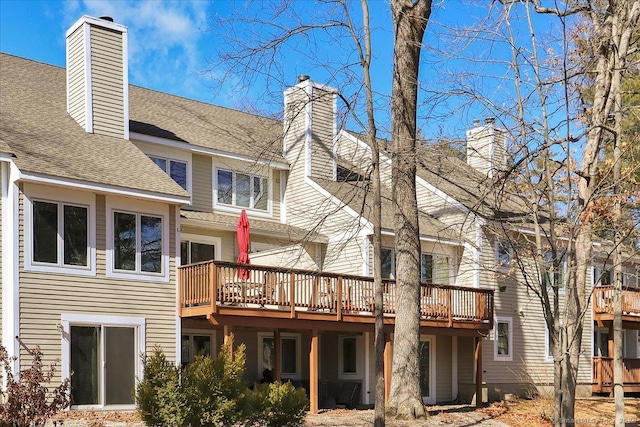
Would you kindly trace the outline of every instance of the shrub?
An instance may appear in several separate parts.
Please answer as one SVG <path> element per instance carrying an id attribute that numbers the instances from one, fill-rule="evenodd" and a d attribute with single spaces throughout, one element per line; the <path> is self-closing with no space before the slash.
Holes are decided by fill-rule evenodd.
<path id="1" fill-rule="evenodd" d="M 12 372 L 11 364 L 16 358 L 9 357 L 5 348 L 0 343 L 0 363 L 1 367 L 0 378 L 6 377 L 6 390 L 0 392 L 0 425 L 21 426 L 44 426 L 47 420 L 60 411 L 70 406 L 71 402 L 69 378 L 64 379 L 60 385 L 51 389 L 49 385 L 55 377 L 57 360 L 45 368 L 42 361 L 43 354 L 38 346 L 28 352 L 32 355 L 31 366 L 21 371 L 17 379 Z"/>
<path id="2" fill-rule="evenodd" d="M 304 389 L 295 389 L 290 383 L 282 384 L 277 383 L 257 385 L 254 390 L 249 390 L 242 380 L 245 364 L 245 346 L 241 345 L 231 353 L 233 338 L 224 344 L 216 361 L 210 357 L 198 356 L 193 363 L 181 370 L 168 361 L 160 348 L 156 347 L 150 355 L 143 357 L 144 367 L 144 379 L 136 386 L 136 395 L 139 415 L 149 425 L 210 426 L 247 425 L 262 426 L 297 426 L 302 424 L 307 406 L 307 399 Z"/>

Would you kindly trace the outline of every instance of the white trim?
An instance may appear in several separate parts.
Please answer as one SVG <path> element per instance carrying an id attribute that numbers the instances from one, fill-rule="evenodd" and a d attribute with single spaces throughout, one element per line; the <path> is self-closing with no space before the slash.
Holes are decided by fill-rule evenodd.
<path id="1" fill-rule="evenodd" d="M 286 225 L 287 221 L 287 181 L 288 179 L 287 172 L 283 170 L 279 171 L 280 177 L 280 222 Z"/>
<path id="2" fill-rule="evenodd" d="M 120 198 L 112 196 L 107 196 L 105 205 L 106 237 L 106 277 L 139 281 L 166 282 L 170 282 L 170 237 L 171 235 L 169 226 L 170 218 L 170 210 L 168 205 L 155 205 L 142 201 Z M 113 220 L 114 211 L 135 214 L 137 222 L 141 215 L 157 216 L 162 218 L 162 262 L 161 273 L 144 272 L 140 271 L 139 248 L 136 251 L 136 271 L 128 272 L 113 269 L 114 257 L 114 227 Z M 139 236 L 139 230 L 137 230 L 135 235 Z"/>
<path id="3" fill-rule="evenodd" d="M 236 160 L 250 163 L 256 165 L 265 165 L 277 169 L 289 170 L 289 165 L 283 161 L 283 162 L 270 161 L 262 159 L 258 159 L 251 157 L 227 152 L 220 150 L 199 146 L 195 146 L 192 144 L 179 142 L 160 137 L 152 136 L 135 132 L 130 132 L 130 140 L 137 140 L 173 148 L 190 151 L 191 153 L 200 154 L 204 154 L 210 156 L 214 156 Z"/>
<path id="4" fill-rule="evenodd" d="M 157 193 L 121 188 L 108 185 L 76 181 L 65 178 L 57 177 L 53 177 L 35 174 L 20 173 L 19 180 L 25 182 L 31 182 L 59 186 L 69 187 L 76 189 L 98 192 L 102 192 L 120 196 L 132 197 L 142 199 L 182 205 L 190 205 L 190 197 L 170 196 Z"/>
<path id="5" fill-rule="evenodd" d="M 176 271 L 177 271 L 177 267 L 181 265 L 181 240 L 182 236 L 181 231 L 181 223 L 180 206 L 174 206 L 173 212 L 175 220 L 175 229 L 174 248 L 175 254 L 174 259 Z M 175 314 L 176 333 L 175 337 L 176 341 L 176 349 L 180 349 L 181 344 L 182 324 L 182 319 L 180 315 L 180 310 L 178 309 Z M 176 307 L 181 308 L 180 293 L 180 288 L 181 284 L 180 279 L 181 275 L 176 273 L 175 276 L 175 293 Z M 181 352 L 176 350 L 176 366 L 181 366 Z"/>
<path id="6" fill-rule="evenodd" d="M 87 314 L 73 314 L 61 313 L 61 345 L 62 349 L 61 378 L 70 378 L 70 366 L 71 362 L 70 357 L 71 350 L 70 331 L 70 326 L 100 326 L 104 335 L 104 327 L 129 327 L 134 328 L 136 333 L 135 350 L 136 370 L 135 375 L 137 379 L 141 379 L 144 371 L 143 362 L 139 356 L 141 353 L 146 352 L 146 321 L 144 317 L 131 317 Z M 71 407 L 81 409 L 133 409 L 136 405 L 104 405 L 105 396 L 104 375 L 104 357 L 102 357 L 103 366 L 100 370 L 100 377 L 101 389 L 99 395 L 99 404 L 95 405 L 79 406 Z M 100 351 L 104 354 L 104 341 L 100 342 Z"/>
<path id="7" fill-rule="evenodd" d="M 212 188 L 212 203 L 215 210 L 233 213 L 240 214 L 242 210 L 246 210 L 248 214 L 258 217 L 269 218 L 273 218 L 273 179 L 269 179 L 268 173 L 267 176 L 258 174 L 239 172 L 235 169 L 215 166 L 213 167 Z M 265 180 L 267 184 L 267 209 L 265 210 L 249 207 L 245 207 L 236 205 L 236 185 L 237 181 L 236 177 L 238 173 L 251 177 L 250 189 L 253 189 L 253 178 L 257 177 Z M 232 172 L 232 204 L 226 204 L 218 203 L 218 171 Z M 250 200 L 253 198 L 253 194 L 250 190 Z"/>
<path id="8" fill-rule="evenodd" d="M 116 31 L 123 32 L 127 32 L 127 27 L 123 25 L 97 18 L 88 15 L 84 15 L 77 20 L 74 24 L 72 24 L 66 32 L 66 37 L 68 37 L 75 29 L 84 24 L 90 24 L 110 29 Z"/>
<path id="9" fill-rule="evenodd" d="M 296 345 L 296 367 L 297 371 L 294 373 L 289 373 L 281 372 L 281 376 L 287 379 L 300 380 L 302 372 L 301 359 L 301 333 L 292 333 L 284 332 L 280 334 L 280 340 L 287 339 L 295 339 Z M 258 366 L 257 374 L 262 376 L 263 369 L 262 359 L 263 339 L 266 338 L 274 338 L 274 332 L 257 332 L 257 339 L 258 346 L 257 351 L 257 368 Z M 280 345 L 281 352 L 280 357 L 282 361 L 282 345 Z"/>
<path id="10" fill-rule="evenodd" d="M 25 199 L 24 204 L 24 270 L 29 271 L 35 271 L 47 273 L 94 276 L 96 275 L 96 204 L 95 195 L 91 193 L 74 191 L 75 190 L 37 186 L 25 182 L 23 190 Z M 87 243 L 88 247 L 87 256 L 87 266 L 73 266 L 64 264 L 63 237 L 60 232 L 63 213 L 61 208 L 58 213 L 58 245 L 57 250 L 58 260 L 57 264 L 37 262 L 33 260 L 33 200 L 46 202 L 57 203 L 59 207 L 66 205 L 73 206 L 86 207 L 88 218 Z"/>
<path id="11" fill-rule="evenodd" d="M 351 380 L 362 379 L 363 372 L 362 371 L 362 353 L 360 350 L 363 346 L 363 335 L 338 335 L 338 380 Z M 343 356 L 344 351 L 343 348 L 344 339 L 351 339 L 355 339 L 356 361 L 356 372 L 352 373 L 344 373 Z M 368 365 L 366 358 L 364 363 Z M 366 369 L 364 373 L 369 372 Z"/>
<path id="12" fill-rule="evenodd" d="M 83 23 L 84 39 L 84 47 L 85 71 L 84 75 L 85 79 L 84 91 L 85 113 L 85 131 L 89 133 L 93 133 L 93 111 L 92 88 L 92 69 L 91 64 L 92 58 L 91 54 L 90 27 L 88 23 Z"/>
<path id="13" fill-rule="evenodd" d="M 452 349 L 451 353 L 452 359 L 452 388 L 451 401 L 455 401 L 458 396 L 458 337 L 454 335 L 452 338 Z"/>
<path id="14" fill-rule="evenodd" d="M 494 361 L 512 361 L 514 352 L 513 345 L 513 337 L 514 333 L 513 328 L 513 318 L 504 316 L 495 316 L 494 319 L 493 337 L 494 339 Z M 508 343 L 509 355 L 498 355 L 498 323 L 504 323 L 508 324 Z"/>
<path id="15" fill-rule="evenodd" d="M 9 356 L 14 356 L 18 359 L 9 362 L 13 373 L 18 374 L 20 363 L 20 350 L 16 338 L 19 334 L 20 326 L 19 294 L 20 290 L 19 281 L 19 255 L 20 251 L 19 244 L 19 191 L 16 181 L 19 175 L 19 171 L 13 162 L 1 162 L 0 167 L 1 174 L 2 218 L 2 227 L 3 231 L 1 235 L 2 255 L 2 342 Z M 2 375 L 2 384 L 6 384 L 6 376 Z"/>
<path id="16" fill-rule="evenodd" d="M 333 98 L 333 116 L 332 121 L 333 125 L 332 134 L 332 153 L 333 157 L 332 162 L 332 170 L 333 174 L 332 177 L 333 181 L 337 181 L 337 172 L 338 144 L 337 121 L 337 92 L 334 92 L 332 96 Z"/>
<path id="17" fill-rule="evenodd" d="M 462 246 L 466 244 L 461 241 L 450 240 L 446 239 L 431 237 L 424 235 L 420 235 L 419 238 L 420 241 L 435 243 L 442 244 L 446 244 L 454 246 Z M 393 231 L 385 230 L 381 230 L 381 234 L 384 236 L 395 236 L 395 233 Z"/>
<path id="18" fill-rule="evenodd" d="M 363 244 L 362 251 L 363 263 L 362 274 L 365 276 L 369 276 L 371 273 L 371 269 L 370 262 L 371 254 L 370 252 L 373 245 L 371 245 L 369 235 L 363 237 Z"/>

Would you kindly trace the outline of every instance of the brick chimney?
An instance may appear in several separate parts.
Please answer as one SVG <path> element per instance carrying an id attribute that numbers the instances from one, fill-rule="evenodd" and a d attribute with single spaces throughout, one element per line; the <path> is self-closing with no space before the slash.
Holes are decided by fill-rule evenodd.
<path id="1" fill-rule="evenodd" d="M 67 111 L 86 132 L 128 139 L 129 135 L 128 84 L 127 35 L 127 27 L 113 22 L 113 18 L 107 17 L 96 18 L 84 15 L 66 31 L 67 67 Z"/>
<path id="2" fill-rule="evenodd" d="M 480 125 L 479 121 L 474 121 L 474 127 L 470 129 L 466 132 L 467 147 L 467 163 L 489 177 L 493 177 L 499 171 L 505 170 L 506 166 L 506 142 L 505 131 L 495 125 L 495 118 L 490 117 L 485 119 L 484 125 Z"/>

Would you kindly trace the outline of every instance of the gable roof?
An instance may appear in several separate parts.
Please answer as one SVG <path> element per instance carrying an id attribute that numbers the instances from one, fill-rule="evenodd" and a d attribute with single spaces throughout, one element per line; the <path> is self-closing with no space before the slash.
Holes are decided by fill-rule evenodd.
<path id="1" fill-rule="evenodd" d="M 187 203 L 190 195 L 153 163 L 147 156 L 128 140 L 89 133 L 85 132 L 66 111 L 66 78 L 65 69 L 5 54 L 0 54 L 0 140 L 14 156 L 13 160 L 21 173 L 48 178 L 62 179 L 83 184 L 87 183 L 127 190 L 142 192 L 151 196 L 164 196 Z"/>

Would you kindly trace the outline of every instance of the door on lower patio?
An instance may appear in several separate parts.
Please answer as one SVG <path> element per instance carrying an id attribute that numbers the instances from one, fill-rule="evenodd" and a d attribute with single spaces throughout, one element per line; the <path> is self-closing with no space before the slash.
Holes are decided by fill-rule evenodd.
<path id="1" fill-rule="evenodd" d="M 428 404 L 435 404 L 435 392 L 434 388 L 435 384 L 435 362 L 434 358 L 435 352 L 435 346 L 434 348 L 435 339 L 432 337 L 422 335 L 420 339 L 419 350 L 420 387 L 423 403 Z"/>

